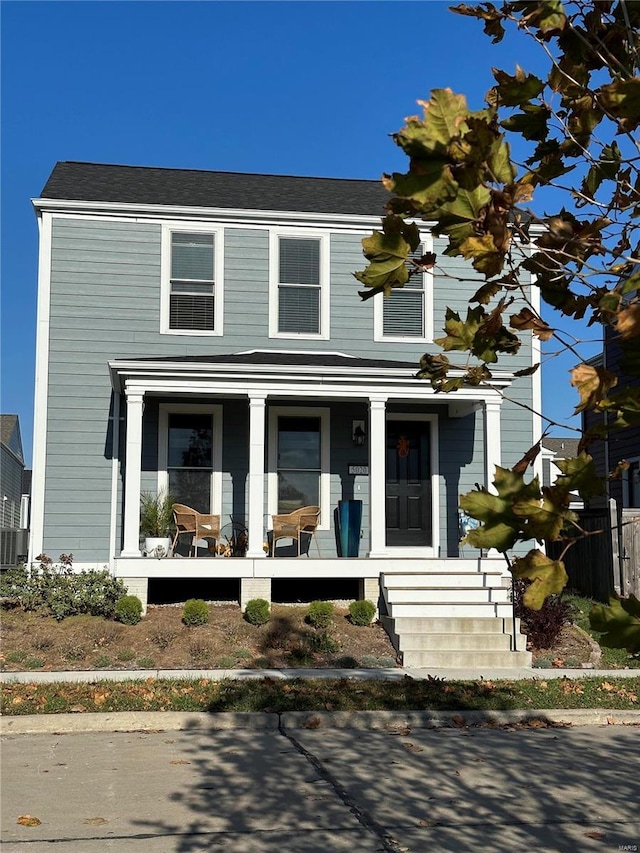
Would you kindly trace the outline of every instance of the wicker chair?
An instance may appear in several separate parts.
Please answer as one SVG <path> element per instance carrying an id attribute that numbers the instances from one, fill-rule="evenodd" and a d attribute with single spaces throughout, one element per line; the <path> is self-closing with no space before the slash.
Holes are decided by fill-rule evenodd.
<path id="1" fill-rule="evenodd" d="M 175 548 L 179 536 L 186 533 L 192 536 L 189 552 L 189 558 L 194 553 L 198 557 L 198 538 L 220 540 L 220 515 L 202 514 L 183 504 L 173 504 L 173 512 L 176 531 L 171 549 Z"/>
<path id="2" fill-rule="evenodd" d="M 300 542 L 304 533 L 315 540 L 319 556 L 321 556 L 316 534 L 316 529 L 319 523 L 320 507 L 316 506 L 304 506 L 287 514 L 273 515 L 273 529 L 270 543 L 271 547 L 270 552 L 273 558 L 277 539 L 287 538 L 297 541 L 297 552 L 300 557 Z M 308 557 L 310 548 L 306 552 Z"/>

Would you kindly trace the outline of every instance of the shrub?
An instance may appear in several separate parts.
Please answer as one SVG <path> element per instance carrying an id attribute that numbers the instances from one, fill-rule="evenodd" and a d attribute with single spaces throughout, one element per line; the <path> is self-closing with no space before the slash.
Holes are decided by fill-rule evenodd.
<path id="1" fill-rule="evenodd" d="M 135 650 L 128 648 L 123 648 L 118 651 L 117 656 L 118 661 L 123 662 L 128 662 L 132 661 L 135 657 Z"/>
<path id="2" fill-rule="evenodd" d="M 205 601 L 201 599 L 190 599 L 184 604 L 182 616 L 182 621 L 185 625 L 193 627 L 206 624 L 209 620 L 209 607 Z"/>
<path id="3" fill-rule="evenodd" d="M 340 642 L 331 636 L 327 631 L 321 630 L 314 634 L 310 634 L 307 641 L 309 649 L 314 652 L 328 654 L 335 654 L 341 650 L 341 646 Z"/>
<path id="4" fill-rule="evenodd" d="M 513 587 L 514 614 L 521 619 L 529 641 L 535 649 L 547 649 L 553 647 L 563 627 L 570 622 L 570 605 L 557 595 L 552 595 L 546 598 L 542 607 L 539 611 L 532 610 L 524 605 L 523 598 L 526 589 L 530 581 L 522 579 L 515 579 Z"/>
<path id="5" fill-rule="evenodd" d="M 309 624 L 318 629 L 325 629 L 330 625 L 334 610 L 333 602 L 317 600 L 310 603 L 306 618 Z"/>
<path id="6" fill-rule="evenodd" d="M 142 657 L 137 660 L 136 664 L 139 669 L 155 669 L 156 665 L 154 659 L 149 657 Z"/>
<path id="7" fill-rule="evenodd" d="M 376 607 L 371 601 L 365 600 L 356 600 L 349 605 L 349 613 L 352 623 L 359 626 L 367 626 L 371 624 L 376 612 Z"/>
<path id="8" fill-rule="evenodd" d="M 173 642 L 178 637 L 178 631 L 171 628 L 160 627 L 151 634 L 150 638 L 155 645 L 162 651 L 166 651 Z"/>
<path id="9" fill-rule="evenodd" d="M 248 601 L 245 610 L 244 617 L 250 624 L 257 625 L 262 625 L 267 623 L 270 618 L 270 603 L 264 599 L 258 598 Z"/>
<path id="10" fill-rule="evenodd" d="M 30 570 L 23 566 L 6 573 L 2 581 L 1 594 L 18 603 L 22 610 L 39 612 L 59 620 L 71 615 L 84 614 L 113 618 L 116 602 L 126 591 L 123 581 L 112 577 L 108 570 L 73 572 L 73 555 L 61 554 L 57 565 L 51 558 L 43 554 L 38 557 L 39 565 Z"/>
<path id="11" fill-rule="evenodd" d="M 134 625 L 140 622 L 142 611 L 142 603 L 140 599 L 133 595 L 125 595 L 119 598 L 115 606 L 115 618 L 121 623 L 129 625 Z"/>

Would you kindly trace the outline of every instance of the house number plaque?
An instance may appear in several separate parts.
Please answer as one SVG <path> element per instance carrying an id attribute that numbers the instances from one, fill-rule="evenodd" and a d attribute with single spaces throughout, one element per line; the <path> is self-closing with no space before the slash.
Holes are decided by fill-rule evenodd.
<path id="1" fill-rule="evenodd" d="M 349 475 L 362 475 L 369 476 L 369 465 L 348 465 L 348 471 Z"/>

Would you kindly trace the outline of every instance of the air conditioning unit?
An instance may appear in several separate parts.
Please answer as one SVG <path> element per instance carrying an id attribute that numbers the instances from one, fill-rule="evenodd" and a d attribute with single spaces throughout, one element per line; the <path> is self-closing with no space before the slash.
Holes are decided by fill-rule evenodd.
<path id="1" fill-rule="evenodd" d="M 4 528 L 0 530 L 0 568 L 7 568 L 14 567 L 20 563 L 26 561 L 28 552 L 28 530 L 23 529 Z"/>

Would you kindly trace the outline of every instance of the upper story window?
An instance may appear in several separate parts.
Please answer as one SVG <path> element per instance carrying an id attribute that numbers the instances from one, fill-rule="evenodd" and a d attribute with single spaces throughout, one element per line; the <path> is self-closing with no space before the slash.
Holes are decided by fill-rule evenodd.
<path id="1" fill-rule="evenodd" d="M 218 335 L 222 333 L 222 274 L 223 264 L 222 231 L 197 227 L 187 229 L 167 226 L 163 230 L 163 292 L 161 317 L 162 331 L 166 333 L 183 334 L 211 334 Z"/>
<path id="2" fill-rule="evenodd" d="M 427 272 L 415 272 L 402 289 L 394 289 L 388 297 L 376 296 L 374 313 L 375 341 L 409 341 L 421 342 L 430 341 L 433 333 L 431 304 L 432 292 L 432 274 Z M 425 243 L 421 243 L 411 257 L 419 258 L 432 249 Z M 409 269 L 415 269 L 411 264 Z"/>
<path id="3" fill-rule="evenodd" d="M 270 243 L 271 292 L 270 333 L 273 337 L 328 339 L 329 309 L 328 257 L 329 251 L 328 235 L 308 235 L 304 233 L 272 233 Z"/>

